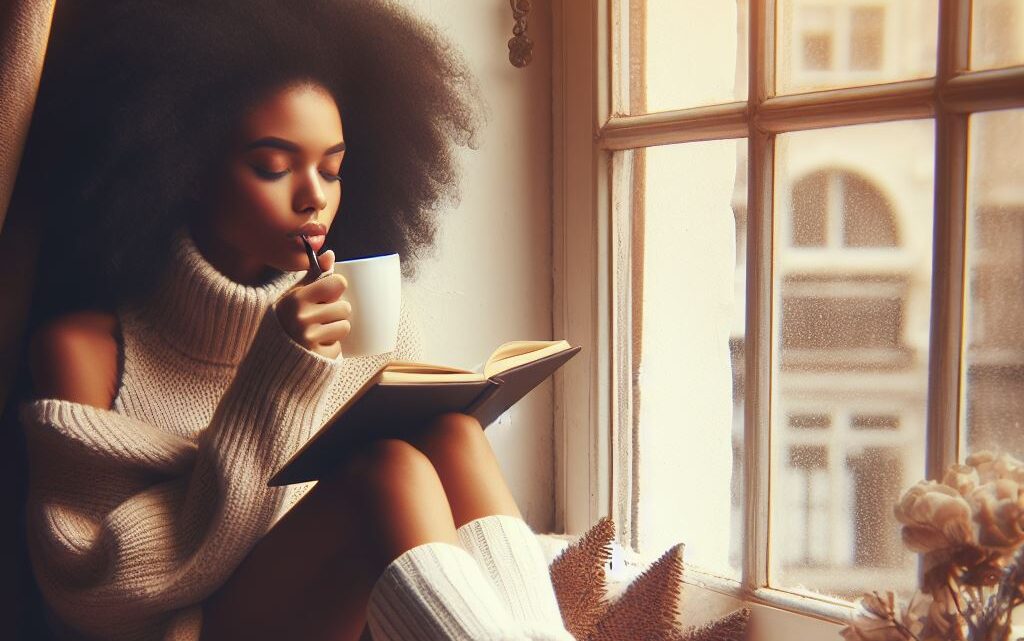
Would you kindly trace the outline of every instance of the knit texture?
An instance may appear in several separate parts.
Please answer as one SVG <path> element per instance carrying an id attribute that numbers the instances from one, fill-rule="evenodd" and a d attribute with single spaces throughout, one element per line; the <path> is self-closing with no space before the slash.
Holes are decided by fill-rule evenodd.
<path id="1" fill-rule="evenodd" d="M 530 637 L 525 636 L 516 624 L 472 556 L 459 546 L 444 542 L 429 542 L 407 550 L 389 564 L 375 584 L 370 596 L 367 615 L 369 628 L 375 641 L 528 641 Z"/>
<path id="2" fill-rule="evenodd" d="M 566 630 L 553 586 L 546 558 L 534 532 L 522 518 L 499 514 L 481 517 L 464 524 L 456 530 L 462 546 L 469 551 L 483 569 L 503 602 L 507 604 L 515 621 L 521 625 L 528 638 L 549 641 L 572 641 L 574 637 Z"/>
<path id="3" fill-rule="evenodd" d="M 623 594 L 611 604 L 588 641 L 669 640 L 677 628 L 680 615 L 680 592 L 684 567 L 682 559 L 683 545 L 677 544 L 666 551 L 642 573 L 631 582 Z"/>
<path id="4" fill-rule="evenodd" d="M 699 627 L 692 627 L 685 633 L 673 635 L 668 641 L 744 641 L 747 637 L 747 630 L 751 613 L 750 608 L 741 608 Z"/>
<path id="5" fill-rule="evenodd" d="M 31 475 L 27 506 L 28 542 L 35 576 L 50 610 L 68 627 L 96 639 L 197 639 L 202 601 L 229 577 L 256 542 L 312 484 L 287 488 L 267 487 L 267 480 L 329 416 L 390 358 L 414 359 L 418 347 L 404 309 L 396 352 L 368 357 L 330 359 L 303 348 L 284 332 L 271 305 L 305 276 L 305 272 L 281 273 L 259 286 L 245 286 L 228 279 L 207 262 L 184 227 L 174 236 L 174 255 L 168 270 L 145 303 L 118 309 L 122 366 L 117 396 L 108 410 L 57 399 L 40 399 L 22 404 L 19 412 L 28 443 Z"/>
<path id="6" fill-rule="evenodd" d="M 550 564 L 551 577 L 567 629 L 579 640 L 588 639 L 608 609 L 606 568 L 612 556 L 612 543 L 615 538 L 615 525 L 609 516 L 601 518 L 586 532 L 565 548 Z"/>

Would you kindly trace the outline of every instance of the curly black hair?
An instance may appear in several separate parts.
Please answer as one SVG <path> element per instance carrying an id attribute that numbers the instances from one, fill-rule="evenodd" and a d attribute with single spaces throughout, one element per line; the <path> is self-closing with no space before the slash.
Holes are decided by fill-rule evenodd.
<path id="1" fill-rule="evenodd" d="M 346 195 L 326 243 L 343 259 L 393 251 L 402 254 L 404 276 L 414 276 L 417 259 L 431 250 L 441 207 L 458 201 L 457 146 L 474 148 L 487 110 L 463 57 L 439 31 L 399 5 L 383 0 L 66 0 L 58 5 L 22 167 L 42 214 L 44 243 L 38 279 L 67 291 L 62 308 L 109 307 L 143 296 L 170 258 L 170 233 L 195 210 L 215 162 L 249 106 L 278 89 L 307 81 L 324 86 L 336 100 L 345 128 L 348 153 L 342 171 Z"/>

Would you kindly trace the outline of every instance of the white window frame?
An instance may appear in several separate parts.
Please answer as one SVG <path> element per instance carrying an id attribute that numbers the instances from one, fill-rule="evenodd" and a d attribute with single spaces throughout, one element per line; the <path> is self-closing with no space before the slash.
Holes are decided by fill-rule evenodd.
<path id="1" fill-rule="evenodd" d="M 768 466 L 759 462 L 769 460 L 770 377 L 772 358 L 772 229 L 774 146 L 776 134 L 798 130 L 929 117 L 935 120 L 934 231 L 932 293 L 925 472 L 932 478 L 961 455 L 959 433 L 967 167 L 967 126 L 970 113 L 1024 106 L 1024 67 L 969 71 L 970 0 L 939 0 L 939 40 L 936 76 L 867 87 L 845 88 L 782 96 L 774 96 L 775 31 L 761 27 L 775 22 L 774 3 L 749 0 L 749 87 L 746 101 L 637 116 L 612 116 L 613 85 L 623 79 L 610 53 L 619 16 L 613 16 L 613 0 L 553 0 L 553 30 L 553 333 L 583 347 L 581 355 L 555 376 L 556 526 L 571 535 L 583 532 L 604 514 L 614 517 L 622 542 L 631 540 L 632 445 L 629 263 L 621 260 L 620 244 L 629 242 L 629 232 L 612 217 L 611 165 L 615 151 L 652 145 L 745 137 L 748 141 L 746 345 L 744 560 L 739 584 L 686 570 L 687 589 L 704 590 L 734 604 L 739 600 L 755 609 L 753 639 L 773 638 L 782 631 L 801 639 L 832 639 L 848 606 L 767 588 Z"/>

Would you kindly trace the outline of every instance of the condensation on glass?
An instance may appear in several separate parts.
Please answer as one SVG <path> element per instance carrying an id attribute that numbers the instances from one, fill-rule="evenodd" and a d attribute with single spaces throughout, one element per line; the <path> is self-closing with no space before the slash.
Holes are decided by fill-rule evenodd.
<path id="1" fill-rule="evenodd" d="M 985 449 L 1009 452 L 1024 459 L 1024 324 L 1024 181 L 1024 162 L 1020 151 L 1024 146 L 1024 109 L 973 114 L 969 121 L 967 267 L 962 398 L 961 406 L 964 453 Z"/>
<path id="2" fill-rule="evenodd" d="M 634 318 L 634 349 L 639 349 L 633 399 L 639 446 L 637 473 L 640 500 L 636 521 L 639 553 L 656 557 L 675 544 L 684 542 L 686 563 L 722 577 L 739 580 L 742 555 L 743 492 L 744 298 L 746 203 L 746 140 L 722 140 L 654 147 L 632 152 L 634 184 L 625 202 L 615 203 L 619 221 L 628 210 L 631 220 L 642 219 L 642 226 L 633 226 L 643 256 L 636 256 L 632 280 L 633 304 L 642 306 Z"/>
<path id="3" fill-rule="evenodd" d="M 910 592 L 916 583 L 916 557 L 903 548 L 892 508 L 904 489 L 923 476 L 929 339 L 934 137 L 932 121 L 903 121 L 781 134 L 777 139 L 773 271 L 773 351 L 769 581 L 772 588 L 852 599 L 881 585 Z"/>
<path id="4" fill-rule="evenodd" d="M 971 38 L 971 54 L 970 65 L 972 69 L 1001 68 L 1024 63 L 1024 3 L 1019 0 L 973 0 L 972 5 Z"/>
<path id="5" fill-rule="evenodd" d="M 616 112 L 624 114 L 653 113 L 744 100 L 747 94 L 747 0 L 665 0 L 654 2 L 643 0 L 618 0 L 616 7 L 616 34 L 622 55 L 618 62 Z"/>
<path id="6" fill-rule="evenodd" d="M 777 93 L 784 94 L 843 87 L 877 84 L 933 76 L 935 71 L 937 4 L 934 0 L 783 0 L 777 3 Z"/>

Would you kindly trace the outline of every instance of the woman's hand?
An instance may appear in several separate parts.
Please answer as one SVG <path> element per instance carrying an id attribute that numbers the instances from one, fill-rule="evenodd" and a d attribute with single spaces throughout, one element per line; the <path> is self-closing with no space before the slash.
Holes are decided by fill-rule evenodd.
<path id="1" fill-rule="evenodd" d="M 348 286 L 346 280 L 339 274 L 331 273 L 315 280 L 311 273 L 282 296 L 275 305 L 275 311 L 282 326 L 292 339 L 307 349 L 329 358 L 336 358 L 341 352 L 340 342 L 351 330 L 349 319 L 351 312 L 351 304 L 339 298 Z M 328 250 L 318 257 L 318 262 L 324 272 L 332 272 L 335 259 L 334 250 Z"/>

